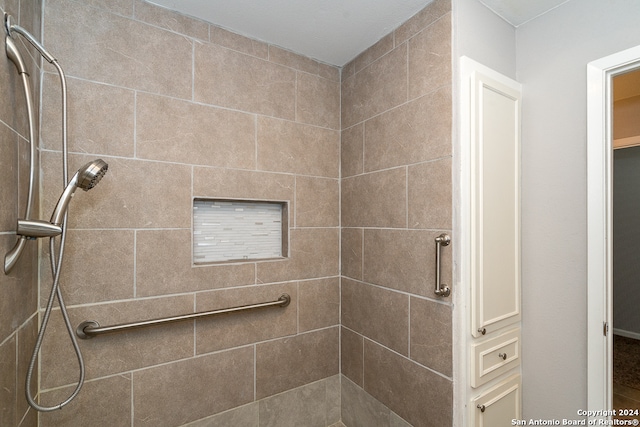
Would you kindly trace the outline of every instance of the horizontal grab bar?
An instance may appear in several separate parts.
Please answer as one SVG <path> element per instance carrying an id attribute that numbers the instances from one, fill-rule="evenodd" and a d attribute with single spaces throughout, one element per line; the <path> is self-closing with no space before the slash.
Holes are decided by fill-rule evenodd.
<path id="1" fill-rule="evenodd" d="M 88 339 L 99 335 L 161 324 L 174 322 L 193 319 L 214 315 L 225 314 L 274 306 L 285 307 L 289 305 L 291 299 L 288 294 L 282 294 L 278 300 L 274 301 L 215 310 L 186 314 L 182 315 L 121 324 L 101 327 L 97 321 L 85 321 L 79 324 L 76 330 L 77 336 L 83 339 Z"/>

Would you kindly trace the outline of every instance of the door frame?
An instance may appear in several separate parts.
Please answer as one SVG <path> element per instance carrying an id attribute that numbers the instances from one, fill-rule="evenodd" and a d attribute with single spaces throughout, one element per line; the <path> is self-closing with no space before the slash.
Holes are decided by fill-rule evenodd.
<path id="1" fill-rule="evenodd" d="M 615 76 L 640 67 L 640 45 L 591 62 L 587 66 L 587 228 L 587 287 L 587 405 L 589 410 L 612 409 L 613 303 L 613 245 L 612 189 L 613 179 L 612 109 L 612 80 Z"/>

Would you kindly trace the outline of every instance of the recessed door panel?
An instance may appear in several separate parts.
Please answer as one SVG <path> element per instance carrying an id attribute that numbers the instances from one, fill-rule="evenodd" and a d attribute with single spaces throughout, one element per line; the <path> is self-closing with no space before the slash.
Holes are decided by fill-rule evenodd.
<path id="1" fill-rule="evenodd" d="M 507 86 L 477 72 L 472 80 L 473 99 L 472 104 L 472 236 L 472 331 L 475 336 L 479 336 L 520 320 L 520 92 L 516 88 Z"/>

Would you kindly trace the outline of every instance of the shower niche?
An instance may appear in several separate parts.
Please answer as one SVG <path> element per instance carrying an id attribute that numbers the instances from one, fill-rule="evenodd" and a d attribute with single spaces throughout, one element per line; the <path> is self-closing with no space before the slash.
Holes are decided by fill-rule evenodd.
<path id="1" fill-rule="evenodd" d="M 193 200 L 193 263 L 199 265 L 249 261 L 281 259 L 288 257 L 288 202 L 280 201 L 232 200 L 224 199 L 206 199 L 198 198 Z"/>

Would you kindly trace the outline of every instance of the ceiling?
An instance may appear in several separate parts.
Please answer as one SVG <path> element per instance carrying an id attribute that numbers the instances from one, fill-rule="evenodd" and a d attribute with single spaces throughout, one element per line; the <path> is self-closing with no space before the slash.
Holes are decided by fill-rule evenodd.
<path id="1" fill-rule="evenodd" d="M 517 27 L 522 24 L 553 9 L 571 0 L 478 0 L 515 27 Z"/>
<path id="2" fill-rule="evenodd" d="M 204 20 L 237 33 L 273 44 L 332 65 L 342 66 L 423 8 L 434 0 L 146 0 L 152 3 Z M 501 17 L 516 27 L 569 0 L 479 0 Z"/>

